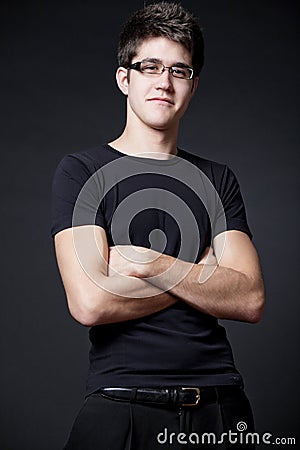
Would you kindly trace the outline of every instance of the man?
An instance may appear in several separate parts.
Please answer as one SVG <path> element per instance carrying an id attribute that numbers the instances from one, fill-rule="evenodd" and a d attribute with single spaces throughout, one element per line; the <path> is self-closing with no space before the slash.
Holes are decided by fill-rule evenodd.
<path id="1" fill-rule="evenodd" d="M 122 449 L 193 448 L 198 444 L 227 448 L 231 445 L 241 449 L 247 443 L 245 436 L 238 436 L 237 445 L 229 436 L 230 432 L 253 431 L 252 411 L 243 389 L 243 380 L 235 367 L 231 350 L 225 331 L 217 322 L 224 318 L 255 323 L 261 318 L 264 300 L 264 289 L 258 257 L 251 240 L 252 236 L 247 223 L 244 205 L 236 178 L 228 167 L 193 155 L 177 147 L 179 123 L 196 90 L 203 61 L 203 47 L 202 34 L 195 18 L 178 4 L 164 2 L 150 5 L 135 13 L 124 26 L 119 43 L 119 67 L 116 74 L 117 83 L 127 101 L 127 120 L 123 133 L 114 141 L 91 150 L 66 156 L 58 166 L 53 183 L 53 217 L 52 234 L 55 238 L 56 255 L 71 314 L 79 323 L 90 327 L 91 348 L 86 400 L 76 420 L 65 448 L 86 450 L 105 449 Z"/>

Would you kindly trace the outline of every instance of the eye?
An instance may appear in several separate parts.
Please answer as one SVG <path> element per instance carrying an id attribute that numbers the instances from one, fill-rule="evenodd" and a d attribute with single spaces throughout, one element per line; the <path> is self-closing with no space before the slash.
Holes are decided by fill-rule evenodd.
<path id="1" fill-rule="evenodd" d="M 171 68 L 173 69 L 173 73 L 178 76 L 183 77 L 188 77 L 189 75 L 189 71 L 184 68 L 175 67 Z"/>
<path id="2" fill-rule="evenodd" d="M 160 69 L 158 65 L 151 63 L 145 63 L 141 65 L 141 70 L 150 73 L 155 73 L 159 72 Z"/>

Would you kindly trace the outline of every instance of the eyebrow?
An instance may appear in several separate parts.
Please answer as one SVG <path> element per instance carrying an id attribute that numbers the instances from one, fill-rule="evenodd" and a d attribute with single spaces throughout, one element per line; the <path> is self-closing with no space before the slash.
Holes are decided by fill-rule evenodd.
<path id="1" fill-rule="evenodd" d="M 171 67 L 176 67 L 189 68 L 191 67 L 187 64 L 182 62 L 176 62 L 172 64 Z M 157 58 L 144 58 L 143 61 L 145 61 L 155 63 L 159 63 L 163 64 L 162 60 Z"/>

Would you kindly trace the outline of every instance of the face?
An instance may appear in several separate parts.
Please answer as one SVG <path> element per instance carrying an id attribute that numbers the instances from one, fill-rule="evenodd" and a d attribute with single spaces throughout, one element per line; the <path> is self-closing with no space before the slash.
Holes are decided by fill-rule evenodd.
<path id="1" fill-rule="evenodd" d="M 198 79 L 191 80 L 175 78 L 167 69 L 160 75 L 147 74 L 134 70 L 130 70 L 130 83 L 127 74 L 127 70 L 123 68 L 119 68 L 117 74 L 117 81 L 120 89 L 127 97 L 127 124 L 142 125 L 159 130 L 169 130 L 178 127 L 179 121 L 186 110 L 197 86 Z M 133 63 L 146 59 L 154 58 L 160 61 L 166 66 L 173 66 L 179 63 L 182 63 L 192 67 L 191 55 L 187 49 L 178 43 L 162 37 L 148 39 L 141 44 L 132 62 Z"/>

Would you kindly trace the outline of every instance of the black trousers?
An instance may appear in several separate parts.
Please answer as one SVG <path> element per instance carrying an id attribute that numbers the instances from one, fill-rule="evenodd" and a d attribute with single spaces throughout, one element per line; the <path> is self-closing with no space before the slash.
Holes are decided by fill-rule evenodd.
<path id="1" fill-rule="evenodd" d="M 75 421 L 68 441 L 63 450 L 141 450 L 168 449 L 172 450 L 185 449 L 254 449 L 253 439 L 254 425 L 251 407 L 243 389 L 236 389 L 236 393 L 230 397 L 217 402 L 204 404 L 199 403 L 196 407 L 171 407 L 123 402 L 107 399 L 98 394 L 93 394 L 87 398 Z"/>

